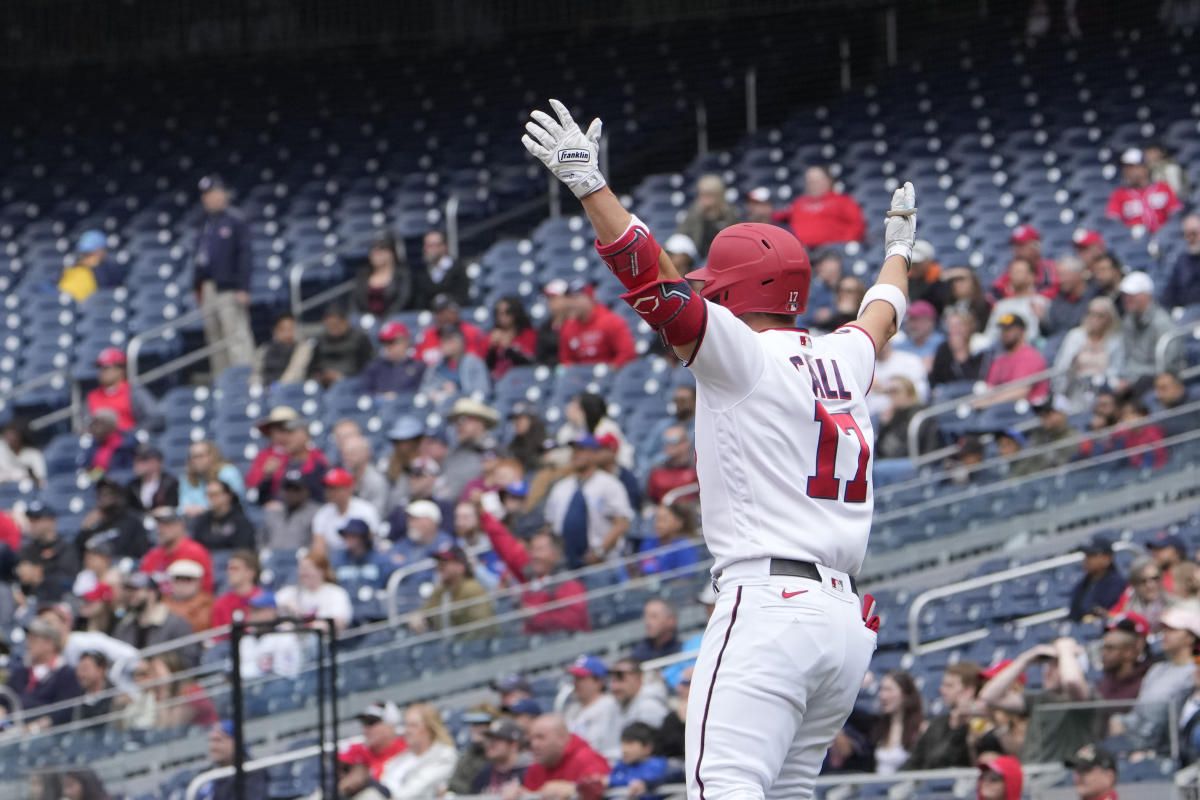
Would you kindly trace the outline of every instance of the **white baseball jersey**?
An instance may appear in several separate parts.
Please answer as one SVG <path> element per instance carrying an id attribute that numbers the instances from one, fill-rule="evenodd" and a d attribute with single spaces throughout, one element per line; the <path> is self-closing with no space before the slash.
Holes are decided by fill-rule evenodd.
<path id="1" fill-rule="evenodd" d="M 819 338 L 795 328 L 754 331 L 723 307 L 707 301 L 708 322 L 690 366 L 697 379 L 696 448 L 705 540 L 715 560 L 713 575 L 739 560 L 770 557 L 809 561 L 853 575 L 859 571 L 865 556 L 873 508 L 871 480 L 874 436 L 865 398 L 873 380 L 875 347 L 867 332 L 850 324 Z"/>

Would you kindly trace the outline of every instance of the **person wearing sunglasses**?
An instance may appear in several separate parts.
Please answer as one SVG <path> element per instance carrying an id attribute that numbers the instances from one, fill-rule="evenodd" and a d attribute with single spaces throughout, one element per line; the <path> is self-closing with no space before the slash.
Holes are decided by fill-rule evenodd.
<path id="1" fill-rule="evenodd" d="M 1019 800 L 1022 791 L 1023 773 L 1020 762 L 1016 757 L 993 755 L 981 760 L 978 764 L 980 771 L 977 783 L 977 800 Z"/>

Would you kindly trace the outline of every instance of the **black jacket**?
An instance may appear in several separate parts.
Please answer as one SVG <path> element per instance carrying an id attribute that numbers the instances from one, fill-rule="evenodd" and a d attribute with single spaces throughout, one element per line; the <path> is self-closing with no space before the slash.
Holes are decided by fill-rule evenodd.
<path id="1" fill-rule="evenodd" d="M 249 229 L 241 212 L 232 207 L 220 212 L 207 216 L 200 234 L 194 259 L 195 266 L 194 279 L 197 289 L 205 280 L 212 280 L 219 291 L 250 291 L 253 265 Z"/>
<path id="2" fill-rule="evenodd" d="M 124 508 L 115 514 L 106 516 L 93 526 L 81 528 L 77 541 L 82 551 L 89 539 L 96 537 L 102 537 L 96 541 L 105 541 L 109 543 L 115 558 L 126 557 L 139 559 L 151 548 L 145 525 L 140 514 L 128 509 Z"/>
<path id="3" fill-rule="evenodd" d="M 210 551 L 214 551 L 257 548 L 255 527 L 240 508 L 235 508 L 223 517 L 217 517 L 210 509 L 197 517 L 193 525 L 192 538 Z"/>
<path id="4" fill-rule="evenodd" d="M 370 300 L 369 268 L 364 268 L 357 274 L 350 301 L 352 309 L 359 313 L 371 313 L 382 319 L 410 308 L 413 292 L 413 278 L 406 264 L 399 264 L 394 268 L 392 282 L 382 290 L 382 307 L 372 308 Z"/>
<path id="5" fill-rule="evenodd" d="M 53 543 L 42 544 L 29 539 L 22 547 L 18 555 L 18 560 L 27 560 L 40 564 L 43 569 L 43 583 L 47 585 L 47 592 L 59 596 L 70 591 L 79 569 L 79 555 L 75 546 L 57 538 Z"/>
<path id="6" fill-rule="evenodd" d="M 179 481 L 173 476 L 163 472 L 160 482 L 153 496 L 150 508 L 145 508 L 141 501 L 141 491 L 144 480 L 140 477 L 135 477 L 128 486 L 129 496 L 129 508 L 141 511 L 147 511 L 160 507 L 176 508 L 179 504 Z"/>
<path id="7" fill-rule="evenodd" d="M 57 703 L 77 697 L 82 693 L 73 668 L 64 661 L 61 666 L 35 685 L 30 687 L 30 668 L 21 663 L 13 668 L 8 677 L 7 684 L 19 697 L 27 719 L 31 720 L 39 718 L 38 707 Z M 62 724 L 69 721 L 73 713 L 70 707 L 53 712 L 50 716 L 54 724 Z M 8 701 L 0 697 L 0 705 L 8 706 Z"/>
<path id="8" fill-rule="evenodd" d="M 375 356 L 375 349 L 370 339 L 361 329 L 351 328 L 346 335 L 335 338 L 323 332 L 317 338 L 308 372 L 310 377 L 319 377 L 320 373 L 327 369 L 335 370 L 345 377 L 357 376 Z"/>
<path id="9" fill-rule="evenodd" d="M 418 309 L 430 309 L 435 296 L 443 293 L 447 295 L 461 306 L 465 307 L 471 305 L 470 291 L 471 283 L 464 264 L 454 261 L 439 282 L 435 282 L 426 266 L 419 267 L 414 272 L 414 287 L 412 307 Z"/>
<path id="10" fill-rule="evenodd" d="M 945 713 L 930 720 L 926 729 L 914 744 L 912 751 L 902 770 L 916 770 L 958 767 L 968 767 L 972 765 L 967 736 L 970 725 L 965 724 L 956 728 L 950 728 L 950 715 Z"/>

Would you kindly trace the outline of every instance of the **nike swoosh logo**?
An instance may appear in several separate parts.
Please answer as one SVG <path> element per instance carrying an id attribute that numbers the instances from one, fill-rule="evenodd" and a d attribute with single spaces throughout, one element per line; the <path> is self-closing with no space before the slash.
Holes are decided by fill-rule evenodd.
<path id="1" fill-rule="evenodd" d="M 782 595 L 783 599 L 789 599 L 796 596 L 807 592 L 809 590 L 799 590 L 791 592 L 786 590 L 782 590 Z"/>

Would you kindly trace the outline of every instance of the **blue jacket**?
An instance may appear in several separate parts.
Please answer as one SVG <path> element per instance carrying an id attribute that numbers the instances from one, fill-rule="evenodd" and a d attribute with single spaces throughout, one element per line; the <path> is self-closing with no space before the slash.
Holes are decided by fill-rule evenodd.
<path id="1" fill-rule="evenodd" d="M 381 357 L 368 362 L 360 377 L 363 394 L 378 395 L 393 392 L 398 394 L 418 392 L 425 370 L 424 362 L 410 358 L 398 363 L 391 362 Z"/>
<path id="2" fill-rule="evenodd" d="M 198 288 L 205 280 L 212 280 L 220 291 L 250 291 L 253 265 L 249 229 L 241 212 L 233 207 L 221 212 L 207 216 L 198 240 L 194 261 L 195 265 L 194 282 Z"/>
<path id="3" fill-rule="evenodd" d="M 1160 292 L 1161 304 L 1168 309 L 1176 307 L 1200 304 L 1200 254 L 1192 254 L 1185 252 L 1179 255 L 1172 267 L 1165 288 Z"/>
<path id="4" fill-rule="evenodd" d="M 615 764 L 609 777 L 609 787 L 622 787 L 627 786 L 635 780 L 642 780 L 651 789 L 663 782 L 666 777 L 668 769 L 668 763 L 666 758 L 659 756 L 653 756 L 637 764 L 628 764 L 622 760 Z M 643 800 L 654 800 L 658 795 L 643 795 Z"/>
<path id="5" fill-rule="evenodd" d="M 373 548 L 361 557 L 354 557 L 346 550 L 338 550 L 333 554 L 332 563 L 338 584 L 344 587 L 369 585 L 377 589 L 385 589 L 389 575 L 397 567 L 388 555 Z"/>
<path id="6" fill-rule="evenodd" d="M 425 371 L 421 385 L 421 391 L 427 393 L 439 391 L 446 382 L 454 383 L 461 394 L 486 394 L 489 390 L 489 377 L 486 365 L 482 359 L 469 353 L 464 353 L 453 368 L 445 362 L 428 367 Z"/>
<path id="7" fill-rule="evenodd" d="M 33 720 L 43 716 L 37 712 L 39 707 L 72 699 L 81 695 L 82 691 L 73 668 L 64 661 L 63 665 L 34 686 L 29 686 L 30 668 L 22 664 L 14 667 L 8 678 L 7 684 L 19 697 L 27 720 Z M 50 714 L 53 724 L 62 724 L 71 720 L 72 708 L 65 708 Z M 7 700 L 0 700 L 0 704 L 7 706 Z"/>
<path id="8" fill-rule="evenodd" d="M 1096 608 L 1110 609 L 1118 600 L 1126 587 L 1126 581 L 1114 565 L 1109 571 L 1094 581 L 1085 575 L 1073 591 L 1070 608 L 1070 620 L 1079 621 L 1093 613 Z"/>

